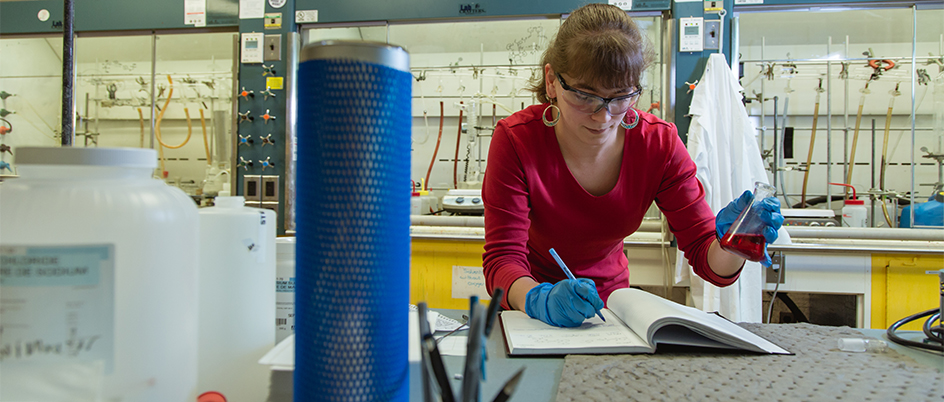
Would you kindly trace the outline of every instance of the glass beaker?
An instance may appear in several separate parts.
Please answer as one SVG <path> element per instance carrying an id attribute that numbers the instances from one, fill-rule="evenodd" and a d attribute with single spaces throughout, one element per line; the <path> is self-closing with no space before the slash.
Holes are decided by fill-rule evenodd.
<path id="1" fill-rule="evenodd" d="M 763 232 L 764 225 L 759 216 L 760 211 L 757 205 L 764 199 L 773 195 L 776 189 L 772 186 L 761 182 L 755 182 L 753 193 L 754 197 L 753 202 L 742 211 L 721 239 L 720 244 L 723 249 L 748 260 L 758 262 L 764 259 L 766 242 Z"/>

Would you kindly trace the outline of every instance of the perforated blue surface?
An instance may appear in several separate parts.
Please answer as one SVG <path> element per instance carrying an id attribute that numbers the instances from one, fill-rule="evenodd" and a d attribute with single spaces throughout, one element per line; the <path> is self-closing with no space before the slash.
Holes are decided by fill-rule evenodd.
<path id="1" fill-rule="evenodd" d="M 407 348 L 409 288 L 409 194 L 407 184 L 410 172 L 411 94 L 411 74 L 379 65 L 347 60 L 311 60 L 300 63 L 298 79 L 298 118 L 296 310 L 296 347 L 294 397 L 295 401 L 408 401 L 408 365 Z"/>

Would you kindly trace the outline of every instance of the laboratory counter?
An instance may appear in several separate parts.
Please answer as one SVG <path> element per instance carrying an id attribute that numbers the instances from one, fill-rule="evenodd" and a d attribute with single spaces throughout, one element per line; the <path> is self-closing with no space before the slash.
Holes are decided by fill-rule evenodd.
<path id="1" fill-rule="evenodd" d="M 900 394 L 909 401 L 940 401 L 944 396 L 944 359 L 942 355 L 901 346 L 888 341 L 884 330 L 818 326 L 809 324 L 747 324 L 751 330 L 795 353 L 789 356 L 747 354 L 737 352 L 665 348 L 653 355 L 628 355 L 521 357 L 507 356 L 501 327 L 496 325 L 487 342 L 486 376 L 481 388 L 481 401 L 492 401 L 507 380 L 523 367 L 523 376 L 510 401 L 533 402 L 581 400 L 709 400 L 736 400 L 753 401 L 765 396 L 775 396 L 777 400 L 865 400 L 864 394 L 892 400 Z M 888 344 L 889 351 L 884 353 L 850 353 L 840 351 L 836 345 L 837 333 L 842 336 L 882 339 Z M 292 371 L 273 371 L 271 401 L 291 401 Z M 461 388 L 464 356 L 442 356 L 455 394 Z M 422 401 L 420 380 L 412 375 L 410 387 L 410 401 Z M 463 310 L 436 309 L 442 315 L 462 321 Z M 921 340 L 924 334 L 917 331 L 900 331 L 906 339 Z M 679 380 L 673 384 L 669 375 L 658 373 L 659 367 L 667 367 Z M 679 385 L 696 390 L 697 394 L 678 394 Z M 772 383 L 759 384 L 759 379 L 772 378 Z M 789 332 L 794 340 L 776 336 Z M 687 366 L 687 371 L 679 369 L 672 364 Z M 637 376 L 634 369 L 646 370 Z M 411 375 L 417 372 L 416 367 L 411 367 Z M 593 370 L 603 370 L 598 376 Z M 814 385 L 805 386 L 804 380 Z M 817 384 L 824 388 L 817 391 Z"/>
<path id="2" fill-rule="evenodd" d="M 555 401 L 578 400 L 558 394 L 565 365 L 565 356 L 533 357 L 516 357 L 508 356 L 505 349 L 505 342 L 500 327 L 495 327 L 487 343 L 486 381 L 482 385 L 482 401 L 491 401 L 507 380 L 521 368 L 525 368 L 524 375 L 510 401 Z M 640 362 L 675 358 L 680 355 L 693 356 L 706 362 L 728 361 L 744 356 L 763 362 L 767 358 L 770 364 L 777 364 L 778 359 L 795 360 L 788 356 L 762 355 L 722 352 L 715 354 L 689 350 L 670 350 L 665 353 L 660 351 L 653 355 L 610 355 L 611 360 L 639 358 Z M 936 370 L 938 374 L 944 373 L 944 356 L 898 345 L 888 340 L 884 330 L 841 327 L 837 329 L 865 337 L 884 340 L 891 350 L 914 360 L 918 365 Z M 463 371 L 464 357 L 445 356 L 444 360 L 450 377 Z M 742 372 L 732 377 L 714 372 L 728 382 L 730 377 L 745 384 L 731 383 L 726 386 L 737 388 L 757 380 Z M 802 324 L 800 332 L 809 331 L 811 336 L 818 336 L 835 328 Z M 594 399 L 593 395 L 606 395 L 591 389 L 577 390 L 570 388 L 571 394 L 575 391 L 584 396 L 584 400 L 610 401 L 614 399 Z M 882 363 L 875 357 L 887 357 L 877 354 L 856 353 L 854 357 L 864 361 L 874 361 L 877 365 Z M 938 380 L 934 396 L 926 399 L 940 401 L 944 397 L 944 380 Z M 900 331 L 906 339 L 921 340 L 924 334 L 918 331 Z M 441 314 L 457 319 L 467 313 L 460 310 L 438 310 Z M 694 399 L 701 400 L 732 400 L 727 396 L 722 399 L 713 397 L 708 392 Z M 422 401 L 418 387 L 411 387 L 411 401 Z M 758 401 L 757 393 L 740 393 L 744 401 Z M 453 391 L 461 387 L 461 380 L 452 378 Z M 837 354 L 843 353 L 838 350 L 834 339 L 826 339 Z M 592 387 L 592 381 L 584 381 L 576 387 Z M 631 398 L 628 394 L 626 399 L 651 401 L 650 397 Z M 886 367 L 889 372 L 908 369 L 900 367 Z M 796 326 L 795 324 L 772 324 L 771 327 Z M 670 394 L 665 394 L 665 400 L 680 400 Z M 614 383 L 621 383 L 625 386 L 627 381 L 610 380 Z M 800 350 L 790 350 L 800 356 Z M 731 368 L 731 363 L 721 366 Z M 877 372 L 884 369 L 873 367 Z M 862 400 L 849 397 L 847 400 Z M 612 361 L 605 365 L 612 367 Z M 706 375 L 712 379 L 712 372 Z M 656 379 L 655 384 L 663 384 Z M 634 380 L 643 383 L 639 378 Z M 925 399 L 909 399 L 913 401 Z"/>

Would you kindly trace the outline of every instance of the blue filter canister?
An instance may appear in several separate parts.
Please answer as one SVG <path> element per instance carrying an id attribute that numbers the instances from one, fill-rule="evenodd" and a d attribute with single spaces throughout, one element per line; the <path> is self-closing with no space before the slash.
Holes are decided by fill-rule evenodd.
<path id="1" fill-rule="evenodd" d="M 409 396 L 408 350 L 409 258 L 409 225 L 410 195 L 407 184 L 410 173 L 411 105 L 411 79 L 408 54 L 402 48 L 381 43 L 346 41 L 327 41 L 306 45 L 301 52 L 298 73 L 298 120 L 296 216 L 296 321 L 294 401 L 407 401 Z"/>

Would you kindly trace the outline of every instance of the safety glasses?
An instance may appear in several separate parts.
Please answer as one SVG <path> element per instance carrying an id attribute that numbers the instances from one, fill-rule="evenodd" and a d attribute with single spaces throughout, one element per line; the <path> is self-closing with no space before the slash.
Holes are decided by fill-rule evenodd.
<path id="1" fill-rule="evenodd" d="M 642 87 L 627 95 L 610 98 L 605 98 L 581 91 L 570 87 L 559 73 L 555 73 L 562 87 L 565 91 L 565 99 L 578 110 L 584 113 L 590 114 L 594 114 L 605 108 L 610 115 L 619 115 L 624 113 L 637 101 L 643 90 Z"/>

